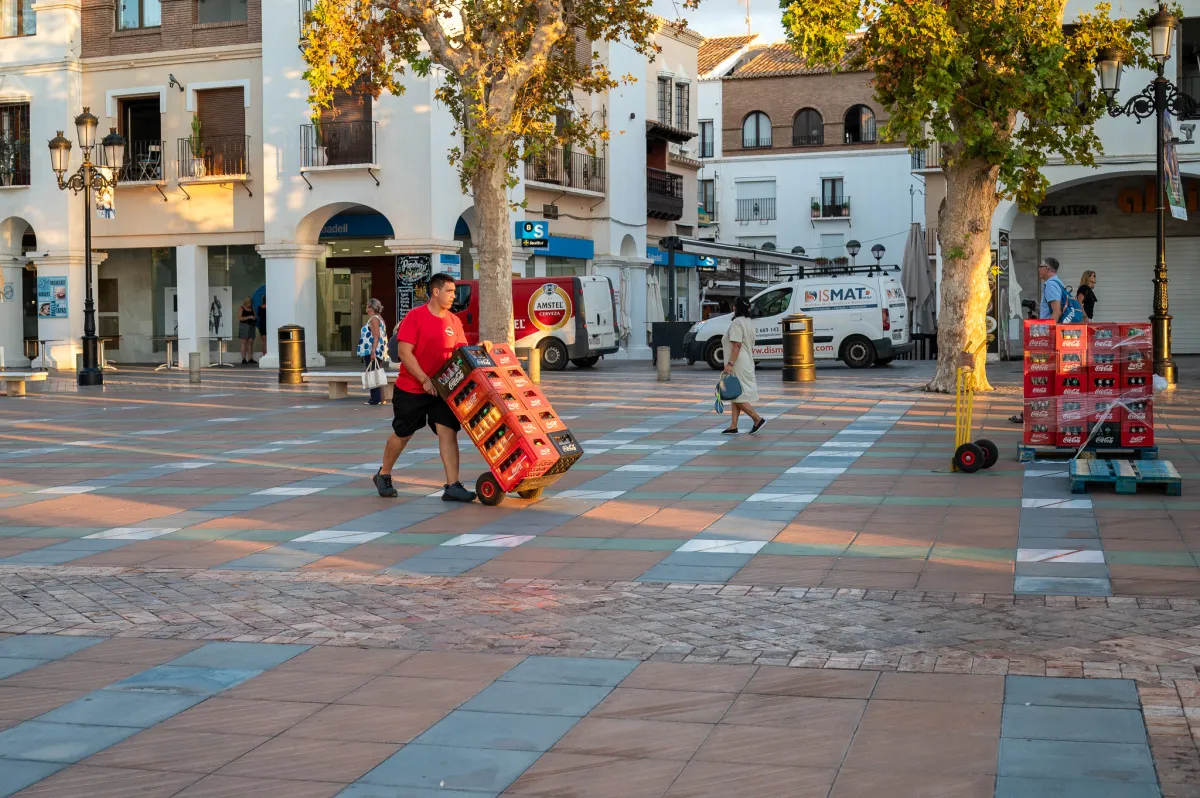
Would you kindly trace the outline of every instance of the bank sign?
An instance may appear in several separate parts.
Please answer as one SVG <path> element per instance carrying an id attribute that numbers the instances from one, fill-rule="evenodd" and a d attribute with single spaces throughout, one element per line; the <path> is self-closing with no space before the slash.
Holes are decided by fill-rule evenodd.
<path id="1" fill-rule="evenodd" d="M 843 287 L 820 288 L 804 290 L 802 310 L 806 311 L 821 310 L 848 310 L 874 308 L 879 306 L 873 290 L 869 287 L 864 285 L 850 285 Z"/>

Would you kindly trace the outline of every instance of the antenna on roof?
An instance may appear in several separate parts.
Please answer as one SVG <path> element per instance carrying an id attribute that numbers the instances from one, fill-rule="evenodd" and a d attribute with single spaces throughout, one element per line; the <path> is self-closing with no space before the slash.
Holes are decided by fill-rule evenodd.
<path id="1" fill-rule="evenodd" d="M 748 36 L 751 35 L 751 23 L 750 4 L 751 0 L 738 0 L 739 4 L 744 4 L 746 7 L 746 15 L 745 19 L 746 25 L 746 32 Z"/>

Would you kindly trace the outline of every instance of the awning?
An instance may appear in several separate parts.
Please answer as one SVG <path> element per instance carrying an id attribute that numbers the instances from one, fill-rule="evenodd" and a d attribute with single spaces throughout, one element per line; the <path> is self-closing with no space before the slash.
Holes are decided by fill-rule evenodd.
<path id="1" fill-rule="evenodd" d="M 681 144 L 686 143 L 698 134 L 656 121 L 648 120 L 646 124 L 646 138 L 655 139 Z"/>

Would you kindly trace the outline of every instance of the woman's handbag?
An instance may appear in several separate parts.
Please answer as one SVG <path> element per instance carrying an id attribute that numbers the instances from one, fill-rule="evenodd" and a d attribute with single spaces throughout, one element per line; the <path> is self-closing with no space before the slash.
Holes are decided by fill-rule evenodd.
<path id="1" fill-rule="evenodd" d="M 362 387 L 369 390 L 383 387 L 387 382 L 387 376 L 384 367 L 380 364 L 378 360 L 373 358 L 362 375 Z"/>
<path id="2" fill-rule="evenodd" d="M 724 409 L 723 401 L 731 401 L 735 400 L 742 394 L 743 390 L 739 379 L 734 374 L 722 374 L 716 386 L 716 399 L 714 407 L 715 411 L 719 414 L 723 414 Z"/>

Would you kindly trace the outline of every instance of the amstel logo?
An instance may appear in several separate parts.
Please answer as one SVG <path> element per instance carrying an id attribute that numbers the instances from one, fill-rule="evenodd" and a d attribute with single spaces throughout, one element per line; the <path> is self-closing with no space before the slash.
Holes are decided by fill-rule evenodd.
<path id="1" fill-rule="evenodd" d="M 572 315 L 572 302 L 570 296 L 558 284 L 546 283 L 531 297 L 528 308 L 528 315 L 531 322 L 538 329 L 545 332 L 554 332 L 566 326 Z"/>

